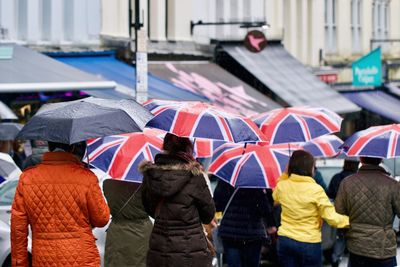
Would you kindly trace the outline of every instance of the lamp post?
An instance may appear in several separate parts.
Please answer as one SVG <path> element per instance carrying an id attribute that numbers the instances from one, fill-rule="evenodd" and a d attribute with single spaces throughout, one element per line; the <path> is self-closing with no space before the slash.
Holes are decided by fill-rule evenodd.
<path id="1" fill-rule="evenodd" d="M 136 70 L 135 72 L 136 82 L 135 86 L 136 92 L 135 98 L 138 103 L 142 103 L 148 100 L 148 96 L 147 92 L 148 90 L 148 78 L 147 74 L 148 70 L 147 45 L 147 39 L 145 30 L 140 28 L 142 28 L 144 24 L 140 22 L 140 0 L 135 0 L 135 21 L 136 22 L 132 23 L 132 9 L 131 0 L 127 0 L 129 1 L 129 32 L 130 40 L 132 40 L 132 26 L 135 30 L 135 60 Z M 130 49 L 133 50 L 131 45 Z"/>

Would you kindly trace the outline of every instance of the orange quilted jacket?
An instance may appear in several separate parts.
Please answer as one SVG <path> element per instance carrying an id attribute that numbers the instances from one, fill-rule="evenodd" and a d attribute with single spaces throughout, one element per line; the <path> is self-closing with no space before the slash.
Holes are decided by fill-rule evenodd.
<path id="1" fill-rule="evenodd" d="M 23 172 L 19 181 L 12 207 L 11 222 L 12 266 L 28 266 L 27 241 L 29 224 L 32 230 L 32 266 L 100 266 L 100 259 L 99 254 L 92 231 L 92 227 L 102 227 L 106 225 L 110 216 L 109 209 L 104 199 L 96 176 L 79 162 L 78 158 L 68 152 L 49 152 L 44 155 L 42 163 Z"/>

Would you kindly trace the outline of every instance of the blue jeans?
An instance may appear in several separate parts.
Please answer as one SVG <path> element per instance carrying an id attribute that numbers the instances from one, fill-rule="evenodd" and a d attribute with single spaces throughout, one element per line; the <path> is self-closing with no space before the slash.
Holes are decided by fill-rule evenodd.
<path id="1" fill-rule="evenodd" d="M 236 245 L 229 244 L 229 242 L 223 242 L 225 258 L 229 267 L 260 267 L 260 257 L 261 253 L 262 241 L 251 241 L 253 242 L 244 243 L 240 245 L 234 244 Z"/>
<path id="2" fill-rule="evenodd" d="M 351 253 L 350 252 L 349 262 L 349 266 L 352 267 L 362 267 L 366 266 L 381 267 L 392 267 L 397 266 L 397 262 L 396 257 L 392 257 L 385 259 L 377 259 L 361 256 Z"/>
<path id="3" fill-rule="evenodd" d="M 321 243 L 309 243 L 301 242 L 282 236 L 278 236 L 278 254 L 280 263 L 282 267 L 322 267 L 322 252 Z"/>

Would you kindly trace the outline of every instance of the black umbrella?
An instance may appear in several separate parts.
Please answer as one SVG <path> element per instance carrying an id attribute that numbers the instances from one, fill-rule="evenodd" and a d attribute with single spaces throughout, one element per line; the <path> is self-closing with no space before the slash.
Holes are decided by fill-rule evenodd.
<path id="1" fill-rule="evenodd" d="M 13 140 L 14 140 L 21 129 L 22 129 L 23 125 L 19 123 L 7 122 L 4 122 L 0 123 L 0 141 Z"/>
<path id="2" fill-rule="evenodd" d="M 142 131 L 146 124 L 152 117 L 151 113 L 133 100 L 124 99 L 124 100 L 103 99 L 90 97 L 83 99 L 74 101 L 49 104 L 44 105 L 27 123 L 18 134 L 17 139 L 43 140 L 62 143 L 71 144 L 90 139 L 100 137 L 117 134 Z"/>

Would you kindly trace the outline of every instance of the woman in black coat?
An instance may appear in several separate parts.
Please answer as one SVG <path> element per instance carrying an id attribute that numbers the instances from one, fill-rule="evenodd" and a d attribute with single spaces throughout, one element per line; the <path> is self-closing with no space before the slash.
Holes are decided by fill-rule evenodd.
<path id="1" fill-rule="evenodd" d="M 229 267 L 258 267 L 260 264 L 260 255 L 263 242 L 267 240 L 267 234 L 276 234 L 276 224 L 273 216 L 272 209 L 271 193 L 263 189 L 241 188 L 238 189 L 224 215 L 219 228 L 219 235 L 223 243 L 225 257 Z M 220 180 L 214 192 L 214 199 L 217 211 L 224 211 L 228 202 L 235 190 L 232 186 L 227 183 Z"/>
<path id="2" fill-rule="evenodd" d="M 188 138 L 182 138 L 168 133 L 165 137 L 163 146 L 164 154 L 158 154 L 155 159 L 155 163 L 149 162 L 143 162 L 140 167 L 144 177 L 142 188 L 142 202 L 148 214 L 155 219 L 153 231 L 150 238 L 149 249 L 147 256 L 147 267 L 179 267 L 183 266 L 202 267 L 211 266 L 212 259 L 203 230 L 202 224 L 209 224 L 214 217 L 215 206 L 203 175 L 200 164 L 195 161 L 192 155 L 194 147 Z"/>

